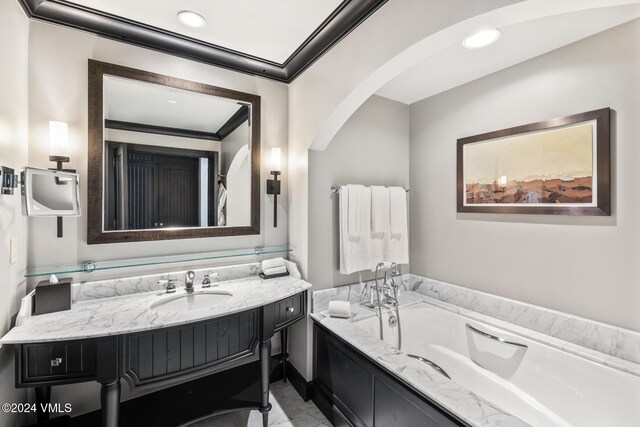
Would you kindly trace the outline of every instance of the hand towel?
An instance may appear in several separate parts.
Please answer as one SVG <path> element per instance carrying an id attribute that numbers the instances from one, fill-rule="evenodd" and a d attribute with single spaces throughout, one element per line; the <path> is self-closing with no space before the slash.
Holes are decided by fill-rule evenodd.
<path id="1" fill-rule="evenodd" d="M 370 248 L 371 236 L 371 220 L 370 191 L 361 191 L 365 187 L 359 186 L 346 185 L 341 188 L 339 203 L 340 255 L 340 270 L 341 274 L 350 274 L 359 271 L 370 269 L 371 246 Z M 358 211 L 362 217 L 357 224 L 353 223 L 354 231 L 359 234 L 351 238 L 349 230 L 350 205 L 355 204 L 357 200 L 363 204 Z M 355 215 L 355 205 L 354 210 Z"/>
<path id="2" fill-rule="evenodd" d="M 389 230 L 390 220 L 389 191 L 387 188 L 380 186 L 371 186 L 371 210 L 372 238 L 383 238 L 385 233 Z"/>
<path id="3" fill-rule="evenodd" d="M 287 272 L 286 266 L 282 265 L 282 266 L 265 269 L 263 269 L 263 274 L 267 276 L 270 276 L 278 274 L 283 274 Z"/>
<path id="4" fill-rule="evenodd" d="M 221 182 L 218 189 L 218 195 L 217 218 L 217 226 L 225 226 L 226 224 L 225 208 L 227 195 L 227 191 Z"/>
<path id="5" fill-rule="evenodd" d="M 371 243 L 371 255 L 369 268 L 374 271 L 377 264 L 386 260 L 389 246 L 390 230 L 389 207 L 389 191 L 386 187 L 373 186 L 371 189 L 372 198 L 371 211 L 372 222 Z"/>
<path id="6" fill-rule="evenodd" d="M 330 317 L 347 318 L 351 317 L 350 307 L 350 303 L 347 301 L 330 301 L 328 305 L 328 310 Z"/>
<path id="7" fill-rule="evenodd" d="M 388 250 L 385 257 L 385 262 L 394 262 L 398 264 L 407 264 L 409 261 L 409 245 L 407 203 L 406 190 L 401 187 L 390 187 L 390 238 L 388 244 Z"/>
<path id="8" fill-rule="evenodd" d="M 283 258 L 282 257 L 278 257 L 276 258 L 264 260 L 261 263 L 261 267 L 263 271 L 271 268 L 285 266 L 285 262 Z"/>
<path id="9" fill-rule="evenodd" d="M 406 190 L 401 187 L 389 187 L 390 209 L 390 228 L 391 238 L 399 239 L 402 235 L 406 235 L 408 227 L 407 216 L 407 211 Z"/>
<path id="10" fill-rule="evenodd" d="M 370 232 L 371 204 L 371 189 L 361 185 L 348 185 L 348 199 L 348 208 L 349 214 L 348 221 L 348 231 L 350 239 L 360 239 L 362 234 Z"/>

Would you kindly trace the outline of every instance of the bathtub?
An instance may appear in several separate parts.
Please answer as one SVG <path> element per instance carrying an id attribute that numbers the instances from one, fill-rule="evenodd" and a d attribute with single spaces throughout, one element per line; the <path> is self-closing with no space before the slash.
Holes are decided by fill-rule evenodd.
<path id="1" fill-rule="evenodd" d="M 610 427 L 640 427 L 640 377 L 599 364 L 515 334 L 509 333 L 425 302 L 400 308 L 400 329 L 394 321 L 395 310 L 386 310 L 383 314 L 383 336 L 386 343 L 398 347 L 399 331 L 401 336 L 401 351 L 419 360 L 469 390 L 533 426 L 548 427 Z M 379 318 L 374 316 L 355 322 L 357 326 L 379 338 Z"/>

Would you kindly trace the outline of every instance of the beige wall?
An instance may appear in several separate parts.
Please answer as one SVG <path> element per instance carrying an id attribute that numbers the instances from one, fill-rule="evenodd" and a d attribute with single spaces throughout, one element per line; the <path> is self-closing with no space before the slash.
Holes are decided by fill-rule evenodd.
<path id="1" fill-rule="evenodd" d="M 49 167 L 47 127 L 49 119 L 69 122 L 71 167 L 76 168 L 81 176 L 81 205 L 84 215 L 77 219 L 66 217 L 64 238 L 56 238 L 54 218 L 30 218 L 29 266 L 43 266 L 65 264 L 93 260 L 121 259 L 277 245 L 286 245 L 288 240 L 287 219 L 287 186 L 283 186 L 283 197 L 279 198 L 279 228 L 272 227 L 273 198 L 265 195 L 265 184 L 268 174 L 268 160 L 271 146 L 281 146 L 286 153 L 288 137 L 288 87 L 283 84 L 214 67 L 105 39 L 89 34 L 31 20 L 29 48 L 29 88 L 30 164 L 35 167 Z M 262 174 L 260 195 L 262 200 L 261 235 L 249 236 L 101 245 L 86 245 L 87 179 L 87 62 L 90 58 L 260 95 L 262 103 Z M 132 274 L 129 270 L 118 274 Z M 85 275 L 82 280 L 94 278 Z"/>
<path id="2" fill-rule="evenodd" d="M 414 273 L 640 331 L 640 273 L 638 265 L 640 235 L 638 185 L 640 178 L 638 171 L 640 123 L 640 21 L 637 20 L 415 104 L 411 105 L 411 269 Z M 456 214 L 456 138 L 610 106 L 614 110 L 612 152 L 613 178 L 613 216 L 596 218 L 522 215 Z"/>
<path id="3" fill-rule="evenodd" d="M 5 59 L 0 70 L 0 165 L 15 169 L 17 174 L 28 162 L 27 140 L 28 102 L 28 83 L 27 78 L 28 56 L 28 21 L 17 2 L 13 1 L 0 2 L 0 52 Z M 0 195 L 0 336 L 10 329 L 12 316 L 17 312 L 21 297 L 25 295 L 25 283 L 24 276 L 27 260 L 27 219 L 22 216 L 20 190 L 16 188 L 14 196 Z M 26 399 L 25 390 L 14 389 L 14 346 L 3 346 L 0 350 L 0 403 L 19 403 Z M 23 415 L 0 412 L 0 425 L 5 426 L 23 425 L 25 420 Z M 18 261 L 14 264 L 10 264 L 10 238 L 17 238 L 18 248 Z"/>
<path id="4" fill-rule="evenodd" d="M 313 284 L 313 291 L 351 283 L 358 282 L 358 274 L 344 275 L 339 273 L 338 195 L 332 195 L 330 189 L 332 184 L 394 185 L 409 187 L 409 106 L 374 95 L 358 109 L 332 141 L 325 151 L 309 151 L 309 263 L 307 279 Z M 294 327 L 292 344 L 290 353 L 292 362 L 301 373 L 311 379 L 312 344 L 311 339 L 311 322 L 306 323 L 301 322 Z M 372 277 L 371 272 L 362 272 L 364 280 Z M 402 269 L 408 271 L 408 265 Z"/>

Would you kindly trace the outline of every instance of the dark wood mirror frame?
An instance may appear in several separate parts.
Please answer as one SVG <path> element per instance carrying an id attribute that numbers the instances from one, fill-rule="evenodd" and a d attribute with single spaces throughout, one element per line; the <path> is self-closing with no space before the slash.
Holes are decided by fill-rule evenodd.
<path id="1" fill-rule="evenodd" d="M 89 133 L 88 150 L 88 227 L 87 240 L 89 244 L 117 243 L 177 239 L 233 236 L 259 234 L 260 228 L 260 96 L 159 74 L 89 59 L 88 70 L 88 129 Z M 105 75 L 120 77 L 231 99 L 250 104 L 251 110 L 249 121 L 251 132 L 251 224 L 247 226 L 143 230 L 103 231 L 103 156 L 104 152 L 103 79 Z"/>

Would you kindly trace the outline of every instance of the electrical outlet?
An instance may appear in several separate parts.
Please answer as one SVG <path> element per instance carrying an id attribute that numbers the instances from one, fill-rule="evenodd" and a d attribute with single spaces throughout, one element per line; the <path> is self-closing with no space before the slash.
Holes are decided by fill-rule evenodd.
<path id="1" fill-rule="evenodd" d="M 18 260 L 18 239 L 16 238 L 11 238 L 10 241 L 10 264 L 15 264 Z"/>

